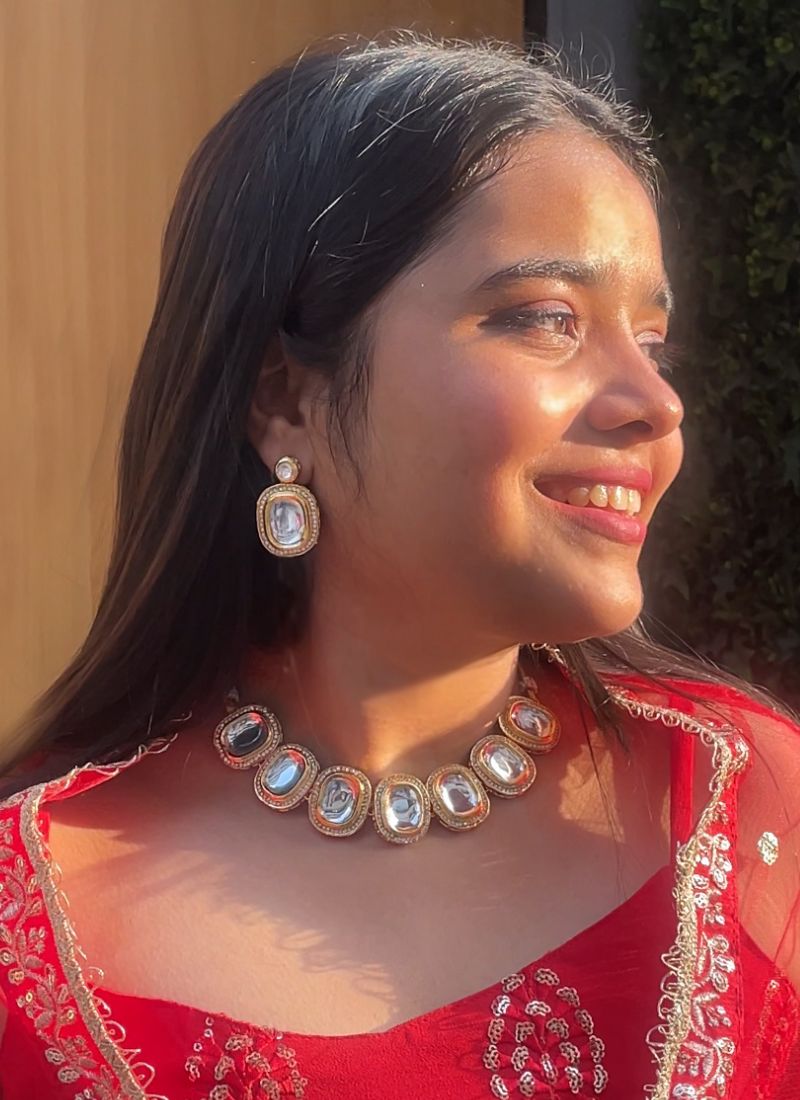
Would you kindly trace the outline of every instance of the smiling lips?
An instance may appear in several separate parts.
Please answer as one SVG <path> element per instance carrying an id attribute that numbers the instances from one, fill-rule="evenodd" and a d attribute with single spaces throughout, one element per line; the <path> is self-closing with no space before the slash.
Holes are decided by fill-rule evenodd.
<path id="1" fill-rule="evenodd" d="M 630 467 L 585 470 L 576 473 L 547 475 L 537 479 L 535 485 L 541 494 L 558 505 L 560 510 L 570 514 L 581 522 L 619 541 L 638 543 L 643 542 L 646 531 L 646 524 L 636 518 L 642 507 L 642 498 L 652 486 L 652 475 L 644 468 Z"/>
<path id="2" fill-rule="evenodd" d="M 621 513 L 636 514 L 641 510 L 642 498 L 652 487 L 652 474 L 645 468 L 636 466 L 596 467 L 570 472 L 548 474 L 536 479 L 535 485 L 546 497 L 578 507 L 610 508 Z"/>
<path id="3" fill-rule="evenodd" d="M 607 508 L 633 517 L 641 511 L 642 498 L 640 491 L 620 485 L 608 485 L 601 482 L 590 485 L 578 485 L 570 487 L 560 484 L 552 484 L 546 488 L 541 485 L 538 486 L 545 496 L 578 507 Z"/>

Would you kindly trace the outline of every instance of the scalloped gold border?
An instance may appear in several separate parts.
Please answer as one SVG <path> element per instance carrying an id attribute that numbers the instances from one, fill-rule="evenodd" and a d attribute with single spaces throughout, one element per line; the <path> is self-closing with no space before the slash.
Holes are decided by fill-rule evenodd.
<path id="1" fill-rule="evenodd" d="M 507 701 L 502 712 L 498 717 L 498 724 L 503 734 L 510 739 L 530 752 L 538 755 L 548 753 L 556 747 L 560 739 L 561 729 L 559 721 L 556 715 L 536 699 L 519 695 L 510 697 Z M 514 721 L 511 716 L 513 709 L 520 705 L 526 705 L 550 717 L 551 723 L 550 730 L 546 738 L 542 738 L 525 730 Z"/>
<path id="2" fill-rule="evenodd" d="M 470 765 L 486 788 L 501 797 L 512 798 L 525 793 L 533 784 L 536 778 L 537 770 L 535 762 L 522 745 L 503 735 L 490 733 L 475 743 L 470 752 Z M 490 742 L 503 744 L 521 755 L 530 767 L 531 773 L 527 782 L 515 784 L 507 783 L 498 778 L 483 762 L 480 755 L 482 748 Z"/>
<path id="3" fill-rule="evenodd" d="M 111 779 L 146 755 L 165 751 L 175 741 L 176 734 L 157 739 L 149 745 L 140 746 L 132 756 L 116 765 L 101 765 L 87 764 L 73 768 L 60 779 L 35 786 L 23 798 L 20 809 L 20 833 L 29 859 L 40 884 L 61 967 L 81 1018 L 102 1057 L 115 1075 L 122 1090 L 119 1100 L 170 1100 L 165 1095 L 146 1092 L 155 1075 L 155 1067 L 150 1063 L 134 1061 L 140 1050 L 126 1051 L 121 1045 L 126 1037 L 124 1028 L 101 1011 L 102 1000 L 94 993 L 81 966 L 80 959 L 86 957 L 81 948 L 74 929 L 66 914 L 67 899 L 56 880 L 56 866 L 39 825 L 40 807 L 43 797 L 54 789 L 63 793 L 84 770 L 99 771 Z M 103 973 L 98 966 L 94 969 L 102 982 Z M 143 1082 L 137 1078 L 136 1071 L 147 1076 Z"/>
<path id="4" fill-rule="evenodd" d="M 247 769 L 257 765 L 281 743 L 283 735 L 280 723 L 276 715 L 267 708 L 259 705 L 247 705 L 238 708 L 230 713 L 219 723 L 214 732 L 213 739 L 214 746 L 225 764 L 236 770 Z M 251 712 L 259 713 L 267 722 L 267 740 L 244 757 L 236 757 L 229 753 L 222 741 L 225 731 L 230 724 Z"/>
<path id="5" fill-rule="evenodd" d="M 283 557 L 293 557 L 303 555 L 315 546 L 319 538 L 320 526 L 320 515 L 318 503 L 313 493 L 305 487 L 294 482 L 284 482 L 270 486 L 262 492 L 256 503 L 256 520 L 259 537 L 262 544 L 270 553 Z M 303 536 L 297 546 L 287 548 L 274 540 L 268 520 L 268 512 L 278 499 L 291 497 L 299 504 L 303 512 L 305 520 Z"/>
<path id="6" fill-rule="evenodd" d="M 675 862 L 675 885 L 672 893 L 676 901 L 677 927 L 675 942 L 662 957 L 668 970 L 661 982 L 661 995 L 657 1007 L 660 1023 L 648 1032 L 646 1041 L 658 1070 L 656 1083 L 647 1087 L 645 1091 L 650 1100 L 672 1100 L 673 1080 L 684 1043 L 691 1042 L 689 1034 L 693 1024 L 693 1001 L 698 994 L 698 950 L 701 934 L 699 913 L 694 901 L 693 877 L 704 838 L 718 816 L 735 775 L 745 767 L 749 758 L 749 746 L 733 725 L 700 721 L 676 709 L 662 707 L 639 700 L 632 691 L 609 686 L 609 698 L 633 717 L 662 722 L 669 727 L 677 727 L 698 735 L 702 744 L 711 750 L 713 773 L 709 783 L 710 796 L 689 839 L 678 847 Z M 710 1100 L 721 1095 L 711 1078 L 692 1082 L 697 1100 Z"/>

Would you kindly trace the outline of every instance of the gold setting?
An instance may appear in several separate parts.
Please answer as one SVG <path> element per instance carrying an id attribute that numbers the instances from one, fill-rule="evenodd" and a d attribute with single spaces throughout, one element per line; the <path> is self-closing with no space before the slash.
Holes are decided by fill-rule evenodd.
<path id="1" fill-rule="evenodd" d="M 347 766 L 335 765 L 322 770 L 317 777 L 308 796 L 308 815 L 312 825 L 323 834 L 336 837 L 352 835 L 360 829 L 368 815 L 372 793 L 372 786 L 370 780 L 361 770 Z M 341 777 L 353 789 L 356 799 L 354 812 L 346 822 L 340 825 L 331 823 L 321 814 L 320 803 L 323 791 L 330 778 Z"/>
<path id="2" fill-rule="evenodd" d="M 290 456 L 282 456 L 276 463 L 274 467 L 274 474 L 278 481 L 288 483 L 296 481 L 299 476 L 301 468 L 299 462 L 294 458 Z"/>
<path id="3" fill-rule="evenodd" d="M 374 786 L 361 769 L 335 764 L 323 770 L 313 753 L 300 744 L 284 744 L 279 720 L 264 706 L 239 706 L 239 692 L 234 688 L 227 694 L 228 705 L 238 707 L 219 724 L 213 740 L 225 763 L 236 769 L 260 765 L 253 786 L 259 800 L 273 810 L 288 811 L 306 801 L 309 820 L 316 830 L 328 836 L 353 836 L 370 815 L 380 838 L 403 847 L 424 838 L 434 817 L 450 831 L 469 831 L 484 821 L 491 810 L 490 793 L 509 799 L 522 794 L 534 784 L 538 769 L 530 754 L 548 752 L 558 743 L 560 728 L 556 716 L 537 699 L 536 684 L 520 665 L 519 671 L 522 694 L 512 696 L 497 719 L 497 727 L 473 744 L 466 762 L 441 765 L 424 780 L 404 772 L 387 776 Z M 266 723 L 269 733 L 264 744 L 238 759 L 226 750 L 225 735 L 234 721 L 253 713 Z M 292 787 L 284 793 L 271 792 L 265 785 L 266 776 L 282 751 L 300 755 L 306 765 Z M 417 823 L 414 801 L 392 800 L 392 790 L 403 783 L 409 785 L 419 797 L 420 819 Z M 300 469 L 295 459 L 283 458 L 276 464 L 275 477 L 293 478 Z M 272 486 L 269 492 L 294 491 L 299 487 L 291 483 Z M 533 715 L 519 715 L 521 722 L 515 722 L 515 707 L 531 708 Z M 277 774 L 274 781 L 279 788 L 290 782 L 291 776 Z M 326 785 L 334 776 L 343 782 L 337 789 Z"/>
<path id="4" fill-rule="evenodd" d="M 555 714 L 530 696 L 512 696 L 508 700 L 498 720 L 501 731 L 507 737 L 530 752 L 537 754 L 550 752 L 557 745 L 560 738 L 560 724 Z M 542 733 L 535 733 L 526 729 L 515 720 L 514 711 L 524 706 L 531 709 L 541 715 L 545 724 Z"/>
<path id="5" fill-rule="evenodd" d="M 381 837 L 391 843 L 406 845 L 417 842 L 425 836 L 431 823 L 431 802 L 429 793 L 425 784 L 415 776 L 407 773 L 396 773 L 381 780 L 375 789 L 373 801 L 373 817 L 375 827 Z M 422 819 L 420 825 L 415 829 L 402 832 L 392 828 L 387 821 L 388 800 L 393 787 L 404 785 L 412 787 L 419 795 L 422 811 Z"/>
<path id="6" fill-rule="evenodd" d="M 482 823 L 488 815 L 491 807 L 489 797 L 478 776 L 468 766 L 456 764 L 446 764 L 434 770 L 427 779 L 427 786 L 433 811 L 442 824 L 453 831 L 465 831 L 476 827 Z M 459 776 L 477 791 L 478 800 L 474 809 L 463 813 L 453 812 L 447 805 L 443 798 L 442 791 L 446 777 L 452 775 Z"/>
<path id="7" fill-rule="evenodd" d="M 248 705 L 236 709 L 225 717 L 216 728 L 213 737 L 214 745 L 226 765 L 235 769 L 246 769 L 257 765 L 279 745 L 282 740 L 282 730 L 277 717 L 265 707 L 257 705 Z M 266 741 L 244 756 L 236 756 L 227 749 L 225 738 L 230 726 L 243 717 L 252 713 L 257 714 L 263 721 L 267 731 Z"/>
<path id="8" fill-rule="evenodd" d="M 288 482 L 270 486 L 261 493 L 256 504 L 256 520 L 259 537 L 263 546 L 274 555 L 285 557 L 292 557 L 304 554 L 315 546 L 319 538 L 320 524 L 319 508 L 315 497 L 311 491 L 302 485 Z M 269 512 L 280 500 L 291 500 L 299 506 L 303 513 L 304 521 L 303 534 L 301 540 L 296 546 L 288 547 L 277 542 L 273 536 L 269 520 Z"/>
<path id="9" fill-rule="evenodd" d="M 537 771 L 535 762 L 522 746 L 506 736 L 495 734 L 490 734 L 477 741 L 470 752 L 470 765 L 481 781 L 490 791 L 503 797 L 514 797 L 523 793 L 529 789 L 535 780 Z M 493 745 L 505 747 L 519 756 L 529 771 L 516 782 L 505 782 L 497 776 L 483 758 L 485 750 Z"/>
<path id="10" fill-rule="evenodd" d="M 319 763 L 311 751 L 298 744 L 289 743 L 278 745 L 267 757 L 263 759 L 254 778 L 254 786 L 255 792 L 260 801 L 272 809 L 283 812 L 293 809 L 303 801 L 314 783 L 319 772 Z M 305 760 L 305 767 L 295 785 L 284 795 L 275 794 L 267 788 L 264 781 L 269 770 L 280 754 L 286 752 L 295 752 Z"/>

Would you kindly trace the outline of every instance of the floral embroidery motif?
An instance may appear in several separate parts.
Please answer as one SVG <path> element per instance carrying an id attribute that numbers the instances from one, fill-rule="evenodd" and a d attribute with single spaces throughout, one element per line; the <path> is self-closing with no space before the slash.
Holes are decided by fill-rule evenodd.
<path id="1" fill-rule="evenodd" d="M 732 813 L 738 780 L 749 759 L 749 747 L 735 726 L 709 718 L 699 721 L 682 712 L 645 703 L 627 689 L 611 689 L 611 697 L 630 714 L 695 733 L 712 752 L 713 774 L 710 784 L 710 798 L 691 837 L 676 852 L 676 876 L 677 936 L 673 945 L 663 958 L 668 971 L 661 983 L 662 994 L 658 1008 L 661 1021 L 646 1038 L 659 1070 L 656 1084 L 646 1087 L 645 1093 L 654 1100 L 716 1100 L 725 1097 L 733 1076 L 739 1021 L 727 1005 L 736 1005 L 738 977 L 737 905 L 731 857 L 733 849 Z"/>
<path id="2" fill-rule="evenodd" d="M 214 1030 L 215 1022 L 213 1017 L 207 1016 L 202 1036 L 193 1045 L 193 1053 L 186 1059 L 185 1070 L 190 1080 L 198 1085 L 199 1090 L 192 1098 L 198 1100 L 280 1100 L 284 1097 L 295 1097 L 299 1100 L 304 1096 L 308 1080 L 300 1074 L 294 1050 L 284 1043 L 281 1033 L 267 1030 L 250 1031 L 233 1031 L 224 1039 L 217 1039 Z"/>
<path id="3" fill-rule="evenodd" d="M 117 765 L 76 767 L 60 778 L 15 794 L 0 804 L 0 925 L 0 965 L 5 968 L 9 986 L 19 989 L 13 1003 L 28 1018 L 59 1083 L 75 1088 L 74 1100 L 167 1100 L 147 1092 L 155 1073 L 153 1066 L 135 1060 L 139 1052 L 125 1050 L 125 1030 L 110 1018 L 109 1008 L 94 992 L 82 970 L 74 931 L 66 915 L 54 865 L 37 822 L 42 798 L 69 788 L 83 772 L 114 775 L 137 761 L 146 753 L 164 751 L 175 738 L 160 738 Z"/>
<path id="4" fill-rule="evenodd" d="M 772 831 L 764 831 L 757 843 L 757 849 L 764 863 L 768 865 L 772 865 L 778 860 L 780 847 L 778 838 Z"/>
<path id="5" fill-rule="evenodd" d="M 82 1022 L 69 986 L 54 964 L 47 959 L 49 932 L 39 881 L 34 870 L 18 851 L 20 845 L 14 841 L 21 817 L 18 811 L 0 820 L 0 962 L 7 970 L 8 983 L 18 990 L 16 1005 L 31 1021 L 36 1035 L 42 1044 L 45 1059 L 53 1068 L 57 1081 L 83 1090 L 74 1094 L 82 1100 L 118 1100 L 134 1094 L 125 1091 L 109 1066 L 99 1059 L 83 1033 Z M 12 809 L 10 799 L 3 809 Z M 145 1095 L 139 1089 L 136 1095 Z"/>
<path id="6" fill-rule="evenodd" d="M 752 1100 L 767 1100 L 774 1095 L 792 1048 L 800 1033 L 800 1000 L 788 980 L 783 977 L 769 980 L 764 993 L 764 1001 L 754 1042 L 757 1051 L 754 1065 L 752 1089 Z"/>
<path id="7" fill-rule="evenodd" d="M 593 1018 L 581 1005 L 579 994 L 573 987 L 563 985 L 558 975 L 550 968 L 539 968 L 532 975 L 516 972 L 502 982 L 503 992 L 495 998 L 487 1031 L 488 1042 L 483 1055 L 484 1066 L 492 1072 L 490 1083 L 492 1095 L 500 1100 L 518 1096 L 578 1097 L 589 1100 L 600 1095 L 608 1083 L 608 1074 L 602 1063 L 606 1044 L 595 1034 Z"/>

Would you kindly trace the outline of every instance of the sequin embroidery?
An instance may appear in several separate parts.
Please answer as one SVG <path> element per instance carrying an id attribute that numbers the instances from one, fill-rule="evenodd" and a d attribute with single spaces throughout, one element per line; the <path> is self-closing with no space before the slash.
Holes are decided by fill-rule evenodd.
<path id="1" fill-rule="evenodd" d="M 493 1001 L 487 1031 L 488 1042 L 483 1053 L 483 1064 L 491 1073 L 489 1084 L 493 1097 L 504 1100 L 514 1096 L 533 1097 L 542 1090 L 537 1086 L 546 1083 L 550 1097 L 577 1097 L 581 1100 L 589 1100 L 603 1093 L 608 1083 L 608 1074 L 602 1062 L 606 1044 L 596 1035 L 592 1015 L 581 1006 L 579 994 L 574 987 L 564 985 L 552 969 L 540 967 L 531 974 L 514 973 L 502 981 L 502 992 Z"/>
<path id="2" fill-rule="evenodd" d="M 731 819 L 739 778 L 749 759 L 749 746 L 733 725 L 706 718 L 701 722 L 682 712 L 648 704 L 626 689 L 610 689 L 611 698 L 633 716 L 680 727 L 697 735 L 712 752 L 713 773 L 710 783 L 710 798 L 691 837 L 676 852 L 676 883 L 673 891 L 677 909 L 677 932 L 675 942 L 663 958 L 668 971 L 662 982 L 658 1010 L 660 1021 L 646 1038 L 658 1068 L 657 1083 L 647 1086 L 644 1093 L 655 1100 L 719 1100 L 726 1096 L 733 1074 L 740 1021 L 727 1006 L 737 1004 L 738 950 Z"/>
<path id="3" fill-rule="evenodd" d="M 15 1004 L 31 1020 L 45 1058 L 60 1083 L 75 1087 L 75 1100 L 167 1100 L 147 1091 L 155 1075 L 154 1067 L 137 1059 L 139 1052 L 125 1049 L 126 1031 L 110 1017 L 110 1010 L 90 985 L 79 959 L 83 956 L 65 911 L 64 899 L 57 882 L 57 872 L 39 828 L 38 817 L 42 798 L 69 788 L 84 771 L 113 776 L 148 753 L 162 753 L 175 739 L 169 736 L 141 747 L 121 764 L 105 766 L 89 764 L 75 768 L 62 777 L 11 796 L 0 805 L 3 816 L 0 828 L 0 964 L 6 968 L 9 984 L 20 989 Z M 102 971 L 95 970 L 96 978 L 102 979 Z"/>
<path id="4" fill-rule="evenodd" d="M 262 1029 L 256 1033 L 234 1030 L 225 1038 L 215 1035 L 215 1019 L 208 1016 L 201 1036 L 194 1042 L 192 1051 L 185 1063 L 185 1071 L 190 1081 L 197 1086 L 198 1091 L 191 1093 L 192 1100 L 281 1100 L 286 1097 L 304 1098 L 308 1081 L 299 1071 L 295 1051 L 284 1042 L 281 1033 Z"/>

